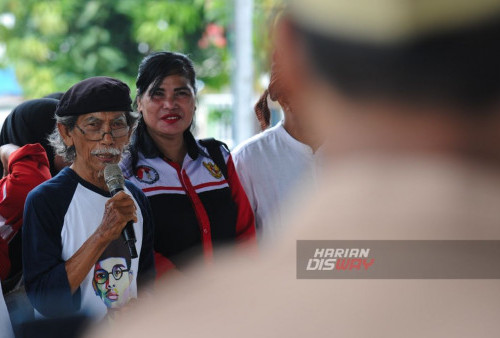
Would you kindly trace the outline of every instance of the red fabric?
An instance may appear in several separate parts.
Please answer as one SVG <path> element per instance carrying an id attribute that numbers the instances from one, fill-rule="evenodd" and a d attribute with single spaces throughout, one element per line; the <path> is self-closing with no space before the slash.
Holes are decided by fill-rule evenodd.
<path id="1" fill-rule="evenodd" d="M 4 241 L 0 236 L 0 280 L 5 280 L 7 277 L 10 271 L 10 265 L 11 267 L 10 260 L 8 254 L 8 245 L 6 241 Z"/>
<path id="2" fill-rule="evenodd" d="M 189 178 L 184 169 L 182 175 L 181 181 L 185 188 L 189 196 L 196 214 L 200 227 L 204 257 L 207 263 L 211 263 L 213 256 L 213 249 L 211 235 L 211 230 L 210 221 L 204 206 L 194 188 L 191 183 Z"/>
<path id="3" fill-rule="evenodd" d="M 231 189 L 232 197 L 238 207 L 238 212 L 236 228 L 236 236 L 238 242 L 252 243 L 256 243 L 256 239 L 255 218 L 250 204 L 246 194 L 241 184 L 234 165 L 231 154 L 227 162 L 228 178 Z"/>
<path id="4" fill-rule="evenodd" d="M 165 273 L 171 270 L 176 268 L 174 264 L 167 258 L 161 254 L 157 252 L 154 252 L 155 265 L 156 273 L 156 279 L 157 279 Z"/>
<path id="5" fill-rule="evenodd" d="M 22 219 L 25 200 L 29 192 L 35 187 L 46 180 L 51 178 L 48 159 L 45 150 L 39 143 L 25 145 L 12 153 L 9 159 L 8 170 L 9 174 L 0 180 L 0 213 L 1 217 L 0 228 L 0 244 L 0 279 L 5 279 L 8 275 L 10 271 L 10 262 L 8 256 L 8 249 L 7 244 L 19 230 L 22 225 Z M 12 232 L 8 233 L 9 226 L 12 227 Z"/>

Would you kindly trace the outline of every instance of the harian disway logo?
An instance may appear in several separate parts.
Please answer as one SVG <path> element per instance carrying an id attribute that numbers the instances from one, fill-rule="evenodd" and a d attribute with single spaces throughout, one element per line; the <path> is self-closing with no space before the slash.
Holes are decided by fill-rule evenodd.
<path id="1" fill-rule="evenodd" d="M 349 249 L 317 248 L 314 253 L 314 257 L 309 259 L 306 268 L 307 271 L 317 271 L 340 270 L 368 270 L 374 263 L 376 259 L 368 259 L 370 252 L 370 248 L 351 248 Z"/>

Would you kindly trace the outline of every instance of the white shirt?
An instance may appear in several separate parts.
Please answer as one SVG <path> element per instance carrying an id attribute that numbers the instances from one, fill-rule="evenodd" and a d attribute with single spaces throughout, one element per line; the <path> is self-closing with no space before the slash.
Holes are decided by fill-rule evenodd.
<path id="1" fill-rule="evenodd" d="M 275 126 L 245 141 L 236 147 L 233 152 L 233 158 L 238 175 L 248 197 L 254 213 L 258 238 L 266 241 L 275 239 L 286 226 L 283 222 L 287 210 L 280 209 L 287 200 L 294 199 L 297 185 L 301 187 L 314 185 L 316 175 L 315 164 L 315 156 L 311 147 L 300 142 L 292 137 L 285 129 L 282 121 Z"/>

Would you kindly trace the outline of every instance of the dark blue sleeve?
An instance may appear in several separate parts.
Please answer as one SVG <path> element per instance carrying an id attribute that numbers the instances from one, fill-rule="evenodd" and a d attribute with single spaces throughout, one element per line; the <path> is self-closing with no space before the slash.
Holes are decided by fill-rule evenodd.
<path id="1" fill-rule="evenodd" d="M 148 200 L 144 193 L 132 183 L 126 179 L 126 185 L 139 205 L 143 218 L 143 236 L 141 250 L 139 257 L 139 269 L 137 279 L 137 283 L 139 292 L 143 286 L 147 285 L 154 280 L 156 273 L 154 263 L 153 241 L 154 231 L 154 224 L 150 205 Z"/>
<path id="2" fill-rule="evenodd" d="M 45 317 L 56 317 L 70 314 L 80 309 L 80 288 L 72 296 L 65 268 L 65 262 L 61 257 L 62 248 L 61 237 L 61 231 L 64 220 L 64 216 L 72 197 L 50 188 L 50 181 L 39 186 L 29 193 L 25 203 L 22 240 L 23 248 L 23 270 L 27 294 L 34 308 Z M 50 189 L 45 189 L 48 185 Z"/>

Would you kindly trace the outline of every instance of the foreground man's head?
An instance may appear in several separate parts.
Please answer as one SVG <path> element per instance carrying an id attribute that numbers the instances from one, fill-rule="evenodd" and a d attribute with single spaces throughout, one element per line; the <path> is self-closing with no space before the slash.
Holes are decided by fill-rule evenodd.
<path id="1" fill-rule="evenodd" d="M 500 52 L 497 41 L 500 36 L 500 5 L 497 1 L 439 0 L 391 1 L 291 0 L 288 14 L 277 29 L 275 45 L 283 56 L 283 73 L 316 124 L 331 135 L 325 151 L 332 159 L 327 176 L 319 178 L 320 189 L 299 205 L 291 206 L 290 233 L 274 246 L 275 251 L 262 253 L 262 261 L 232 258 L 228 264 L 211 273 L 199 272 L 195 278 L 164 284 L 153 301 L 143 305 L 119 327 L 131 337 L 140 334 L 161 337 L 167 325 L 170 334 L 182 336 L 253 337 L 260 336 L 283 337 L 467 337 L 472 336 L 495 337 L 498 331 L 496 315 L 500 310 L 499 281 L 476 279 L 364 279 L 298 279 L 297 240 L 500 240 L 499 214 L 500 195 L 498 98 L 500 93 L 500 69 L 496 65 Z M 464 252 L 452 252 L 459 261 L 469 256 Z M 93 336 L 111 337 L 112 329 Z M 417 259 L 407 264 L 416 267 Z M 478 254 L 476 262 L 485 258 Z"/>
<path id="2" fill-rule="evenodd" d="M 282 55 L 287 55 L 285 67 L 289 82 L 297 87 L 296 93 L 302 93 L 302 100 L 314 115 L 320 127 L 328 129 L 335 153 L 356 150 L 372 150 L 393 151 L 395 146 L 398 150 L 451 151 L 468 155 L 479 147 L 492 146 L 482 154 L 490 160 L 497 157 L 498 142 L 495 129 L 500 93 L 500 68 L 496 66 L 500 51 L 497 40 L 500 35 L 500 4 L 496 1 L 381 1 L 298 1 L 290 1 L 290 13 L 277 30 L 276 47 Z"/>

